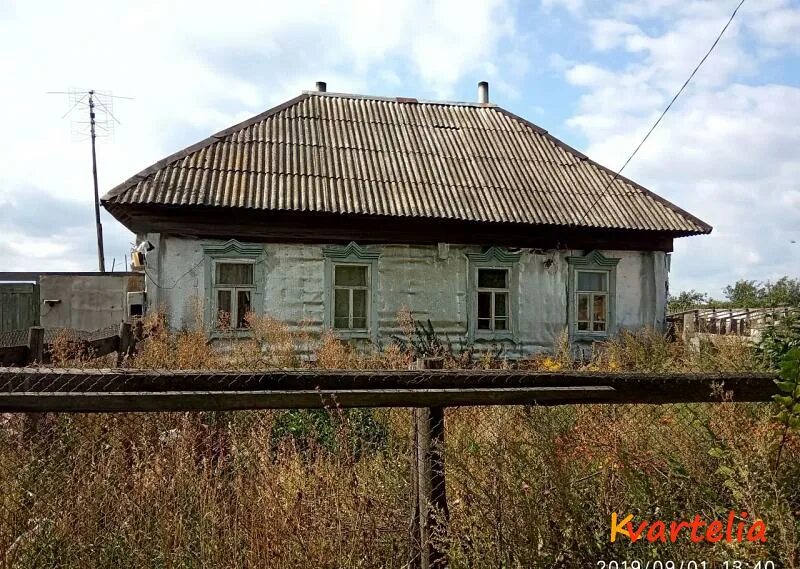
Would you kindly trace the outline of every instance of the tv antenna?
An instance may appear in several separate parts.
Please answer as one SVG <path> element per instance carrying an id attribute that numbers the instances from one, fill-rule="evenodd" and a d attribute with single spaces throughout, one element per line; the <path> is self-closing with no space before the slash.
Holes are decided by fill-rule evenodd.
<path id="1" fill-rule="evenodd" d="M 72 134 L 74 139 L 84 140 L 88 137 L 91 141 L 92 168 L 94 192 L 94 203 L 97 240 L 98 268 L 100 272 L 105 272 L 104 250 L 102 228 L 100 217 L 100 205 L 98 185 L 96 146 L 96 138 L 101 137 L 113 137 L 115 123 L 122 124 L 113 114 L 113 103 L 115 99 L 125 99 L 132 100 L 132 98 L 113 95 L 109 92 L 86 89 L 72 89 L 68 91 L 50 92 L 46 94 L 68 95 L 70 107 L 62 118 L 71 115 Z M 75 113 L 76 109 L 88 110 L 89 121 L 75 121 Z"/>

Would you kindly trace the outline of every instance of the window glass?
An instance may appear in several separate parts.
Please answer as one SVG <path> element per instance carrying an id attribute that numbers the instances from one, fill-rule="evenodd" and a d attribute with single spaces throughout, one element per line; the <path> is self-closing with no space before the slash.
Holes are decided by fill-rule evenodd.
<path id="1" fill-rule="evenodd" d="M 478 292 L 478 319 L 487 319 L 491 318 L 491 292 Z"/>
<path id="2" fill-rule="evenodd" d="M 218 307 L 217 323 L 219 328 L 229 328 L 231 325 L 231 311 L 232 295 L 230 290 L 219 290 L 217 293 L 217 309 Z"/>
<path id="3" fill-rule="evenodd" d="M 579 321 L 589 321 L 589 295 L 585 294 L 578 294 L 578 308 L 577 317 Z"/>
<path id="4" fill-rule="evenodd" d="M 601 272 L 580 271 L 578 274 L 578 283 L 577 288 L 581 291 L 598 291 L 603 292 L 607 291 L 607 273 Z"/>
<path id="5" fill-rule="evenodd" d="M 593 301 L 593 320 L 598 321 L 605 322 L 606 318 L 606 295 L 599 295 L 595 294 Z"/>
<path id="6" fill-rule="evenodd" d="M 507 293 L 495 293 L 495 318 L 504 318 L 508 316 L 507 303 Z"/>
<path id="7" fill-rule="evenodd" d="M 216 277 L 216 284 L 227 285 L 253 285 L 253 264 L 247 263 L 217 263 L 216 268 L 217 272 Z"/>
<path id="8" fill-rule="evenodd" d="M 349 307 L 350 309 L 349 293 L 349 289 L 336 289 L 334 292 L 334 328 L 345 329 L 349 327 Z"/>
<path id="9" fill-rule="evenodd" d="M 248 328 L 246 316 L 252 310 L 251 303 L 251 291 L 247 290 L 237 290 L 237 309 L 236 328 Z"/>
<path id="10" fill-rule="evenodd" d="M 495 321 L 495 330 L 507 330 L 507 319 L 505 318 L 496 318 Z"/>
<path id="11" fill-rule="evenodd" d="M 355 286 L 366 287 L 367 283 L 367 266 L 338 265 L 334 267 L 335 274 L 334 281 L 335 286 Z"/>
<path id="12" fill-rule="evenodd" d="M 367 291 L 364 289 L 354 289 L 352 292 L 353 328 L 358 329 L 365 329 L 367 326 Z"/>
<path id="13" fill-rule="evenodd" d="M 491 302 L 492 292 L 478 292 L 478 329 L 491 329 Z"/>
<path id="14" fill-rule="evenodd" d="M 478 269 L 478 288 L 498 288 L 503 289 L 507 288 L 507 279 L 508 271 L 504 269 Z"/>

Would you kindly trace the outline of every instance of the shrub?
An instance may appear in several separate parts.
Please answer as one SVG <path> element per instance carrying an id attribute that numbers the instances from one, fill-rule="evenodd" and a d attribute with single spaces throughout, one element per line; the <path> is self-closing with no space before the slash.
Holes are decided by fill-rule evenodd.
<path id="1" fill-rule="evenodd" d="M 759 344 L 759 351 L 763 355 L 773 368 L 778 368 L 781 361 L 791 349 L 800 347 L 800 317 L 794 314 L 791 314 L 770 323 L 763 331 Z"/>

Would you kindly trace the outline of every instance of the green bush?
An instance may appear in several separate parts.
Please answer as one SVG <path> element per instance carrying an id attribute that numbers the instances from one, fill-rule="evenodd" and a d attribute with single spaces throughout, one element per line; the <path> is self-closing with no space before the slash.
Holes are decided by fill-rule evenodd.
<path id="1" fill-rule="evenodd" d="M 800 318 L 794 315 L 789 315 L 766 327 L 762 334 L 758 347 L 760 352 L 773 368 L 779 368 L 782 360 L 789 352 L 792 348 L 800 348 Z"/>
<path id="2" fill-rule="evenodd" d="M 314 448 L 333 453 L 340 450 L 350 451 L 357 459 L 368 449 L 379 449 L 385 447 L 387 436 L 386 427 L 376 420 L 373 409 L 354 408 L 341 411 L 322 409 L 309 409 L 289 410 L 279 414 L 273 426 L 271 435 L 274 449 L 278 449 L 283 442 L 290 441 L 300 450 L 310 454 Z"/>

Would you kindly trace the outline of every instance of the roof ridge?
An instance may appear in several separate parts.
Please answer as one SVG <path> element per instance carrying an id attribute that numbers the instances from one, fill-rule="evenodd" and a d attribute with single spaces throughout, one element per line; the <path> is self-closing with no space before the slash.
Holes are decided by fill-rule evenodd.
<path id="1" fill-rule="evenodd" d="M 454 106 L 485 108 L 499 108 L 496 103 L 484 103 L 464 101 L 434 100 L 424 99 L 420 99 L 413 97 L 398 97 L 367 95 L 348 93 L 307 90 L 302 92 L 303 95 L 361 100 L 367 100 L 405 104 L 418 104 L 431 105 Z"/>

